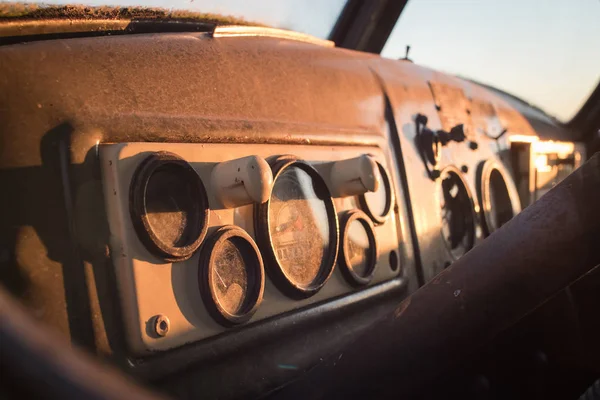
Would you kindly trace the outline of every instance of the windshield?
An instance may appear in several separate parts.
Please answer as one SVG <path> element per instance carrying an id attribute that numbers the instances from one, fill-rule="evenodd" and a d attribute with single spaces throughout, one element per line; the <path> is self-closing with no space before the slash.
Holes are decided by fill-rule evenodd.
<path id="1" fill-rule="evenodd" d="M 324 39 L 328 37 L 345 5 L 347 0 L 262 0 L 258 1 L 244 0 L 106 0 L 78 0 L 71 3 L 80 5 L 97 6 L 131 7 L 135 6 L 164 8 L 170 10 L 183 10 L 217 14 L 239 18 L 249 21 L 266 25 L 272 27 L 292 30 L 309 34 Z M 59 5 L 70 4 L 71 2 L 63 0 L 43 0 L 28 2 L 46 5 Z"/>
<path id="2" fill-rule="evenodd" d="M 577 112 L 598 84 L 600 79 L 600 0 L 546 0 L 542 1 L 526 0 L 479 1 L 409 0 L 382 52 L 383 57 L 404 58 L 407 44 L 411 46 L 409 56 L 415 63 L 484 83 L 517 96 L 564 122 L 569 121 Z"/>

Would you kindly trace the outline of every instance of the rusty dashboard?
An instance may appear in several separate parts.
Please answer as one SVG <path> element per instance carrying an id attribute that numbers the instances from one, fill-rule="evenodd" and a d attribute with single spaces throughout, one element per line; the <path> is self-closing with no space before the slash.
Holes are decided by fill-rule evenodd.
<path id="1" fill-rule="evenodd" d="M 164 384 L 170 393 L 222 397 L 257 394 L 279 386 L 354 340 L 371 324 L 506 223 L 587 158 L 581 143 L 545 139 L 515 107 L 495 92 L 472 82 L 427 69 L 405 60 L 391 60 L 320 43 L 280 37 L 218 36 L 201 31 L 70 38 L 0 45 L 0 174 L 4 188 L 1 201 L 2 282 L 42 320 L 70 341 L 101 355 L 141 381 Z M 222 386 L 223 376 L 237 375 L 241 378 Z"/>

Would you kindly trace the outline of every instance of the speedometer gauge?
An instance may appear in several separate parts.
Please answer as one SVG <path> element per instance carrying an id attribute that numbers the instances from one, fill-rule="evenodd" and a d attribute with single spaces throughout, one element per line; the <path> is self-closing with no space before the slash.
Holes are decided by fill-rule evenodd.
<path id="1" fill-rule="evenodd" d="M 264 252 L 269 276 L 282 291 L 291 297 L 300 298 L 313 295 L 323 286 L 330 276 L 336 261 L 338 244 L 338 222 L 332 198 L 323 180 L 315 169 L 305 162 L 293 159 L 286 158 L 277 160 L 272 164 L 274 183 L 270 199 L 265 203 L 257 206 L 256 215 L 256 233 Z"/>

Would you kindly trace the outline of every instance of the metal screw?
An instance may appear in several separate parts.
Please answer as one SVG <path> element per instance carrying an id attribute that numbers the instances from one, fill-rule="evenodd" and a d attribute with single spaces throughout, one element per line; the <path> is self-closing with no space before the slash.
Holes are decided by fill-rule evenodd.
<path id="1" fill-rule="evenodd" d="M 154 317 L 154 329 L 157 336 L 161 337 L 165 337 L 167 334 L 170 328 L 170 322 L 168 318 L 164 315 L 158 315 Z"/>

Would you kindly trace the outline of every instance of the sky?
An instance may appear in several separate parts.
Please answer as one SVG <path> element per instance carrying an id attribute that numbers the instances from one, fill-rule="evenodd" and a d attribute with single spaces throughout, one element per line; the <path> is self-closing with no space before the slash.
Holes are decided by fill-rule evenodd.
<path id="1" fill-rule="evenodd" d="M 410 56 L 416 63 L 490 84 L 522 98 L 564 121 L 569 120 L 589 96 L 600 80 L 600 0 L 481 0 L 475 1 L 461 0 L 409 0 L 407 5 L 383 50 L 382 55 L 394 58 L 404 57 L 406 45 L 411 45 Z"/>
<path id="2" fill-rule="evenodd" d="M 404 56 L 406 44 L 411 46 L 410 57 L 415 63 L 489 84 L 518 96 L 564 121 L 569 120 L 600 82 L 600 0 L 409 0 L 382 53 L 384 57 L 399 58 Z M 77 4 L 96 5 L 136 5 L 200 11 L 231 15 L 277 27 L 296 30 L 326 39 L 344 5 L 345 0 L 74 0 Z M 65 4 L 66 0 L 43 0 L 47 4 Z"/>

